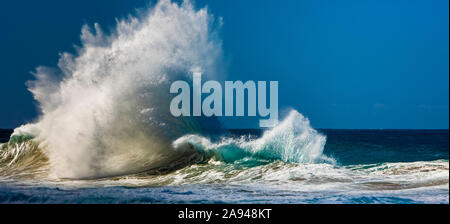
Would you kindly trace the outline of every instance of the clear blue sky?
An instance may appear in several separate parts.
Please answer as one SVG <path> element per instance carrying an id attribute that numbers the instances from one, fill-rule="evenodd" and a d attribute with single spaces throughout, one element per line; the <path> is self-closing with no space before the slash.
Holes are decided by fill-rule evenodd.
<path id="1" fill-rule="evenodd" d="M 224 23 L 221 34 L 228 66 L 228 80 L 279 80 L 280 112 L 293 107 L 308 117 L 315 128 L 449 128 L 449 0 L 344 0 L 340 1 L 310 0 L 281 1 L 197 0 L 196 6 L 208 5 L 213 15 L 223 17 Z M 73 44 L 79 44 L 81 25 L 97 22 L 103 27 L 110 30 L 115 24 L 115 20 L 148 5 L 148 1 L 140 0 L 121 1 L 117 0 L 89 1 L 85 0 L 69 1 L 46 0 L 38 1 L 8 0 L 0 2 L 0 19 L 2 23 L 0 39 L 0 128 L 12 128 L 36 118 L 36 106 L 24 83 L 33 77 L 30 72 L 40 65 L 55 66 L 60 52 L 73 51 Z M 258 123 L 256 119 L 246 119 L 246 121 L 229 121 L 231 127 L 250 127 Z"/>

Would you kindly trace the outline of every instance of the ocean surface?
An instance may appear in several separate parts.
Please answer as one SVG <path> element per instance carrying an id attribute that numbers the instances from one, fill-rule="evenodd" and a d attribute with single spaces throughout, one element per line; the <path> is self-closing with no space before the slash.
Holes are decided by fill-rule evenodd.
<path id="1" fill-rule="evenodd" d="M 322 154 L 328 159 L 315 163 L 284 160 L 268 156 L 257 156 L 243 153 L 230 145 L 219 150 L 228 152 L 204 160 L 167 171 L 153 172 L 144 172 L 128 175 L 80 180 L 53 177 L 43 155 L 34 151 L 29 151 L 24 155 L 16 157 L 16 161 L 5 160 L 5 146 L 0 153 L 3 158 L 0 163 L 0 203 L 364 203 L 449 203 L 449 130 L 318 130 L 317 131 L 327 139 Z M 253 129 L 249 130 L 230 130 L 226 136 L 234 139 L 240 136 L 245 136 L 249 139 L 260 139 L 263 134 L 262 130 Z M 2 141 L 7 140 L 12 131 L 0 131 Z"/>

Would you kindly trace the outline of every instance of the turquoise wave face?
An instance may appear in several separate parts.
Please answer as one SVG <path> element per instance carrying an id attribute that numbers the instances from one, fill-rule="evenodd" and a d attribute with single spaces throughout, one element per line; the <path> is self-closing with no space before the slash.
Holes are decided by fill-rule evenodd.
<path id="1" fill-rule="evenodd" d="M 318 132 L 310 126 L 309 120 L 296 111 L 291 111 L 289 115 L 280 123 L 275 127 L 266 131 L 260 136 L 256 137 L 248 136 L 223 137 L 213 143 L 210 139 L 197 135 L 186 135 L 174 141 L 173 144 L 174 148 L 193 148 L 201 152 L 208 159 L 212 157 L 218 161 L 231 162 L 249 157 L 275 161 L 277 160 L 286 162 L 301 163 L 335 163 L 334 159 L 327 157 L 323 153 L 326 137 Z"/>

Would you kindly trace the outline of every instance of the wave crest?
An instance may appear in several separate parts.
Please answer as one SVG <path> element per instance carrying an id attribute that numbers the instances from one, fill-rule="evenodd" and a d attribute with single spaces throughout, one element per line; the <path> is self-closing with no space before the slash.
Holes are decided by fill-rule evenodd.
<path id="1" fill-rule="evenodd" d="M 222 161 L 231 162 L 247 157 L 251 157 L 269 160 L 278 160 L 286 162 L 303 163 L 320 163 L 325 162 L 335 164 L 335 160 L 324 155 L 323 152 L 326 141 L 326 137 L 318 132 L 310 126 L 309 120 L 293 109 L 286 118 L 274 128 L 267 131 L 259 138 L 255 139 L 249 139 L 244 136 L 240 138 L 225 138 L 216 143 L 212 143 L 209 139 L 196 135 L 187 135 L 175 140 L 173 144 L 174 148 L 185 148 L 191 146 L 201 151 L 206 155 Z"/>

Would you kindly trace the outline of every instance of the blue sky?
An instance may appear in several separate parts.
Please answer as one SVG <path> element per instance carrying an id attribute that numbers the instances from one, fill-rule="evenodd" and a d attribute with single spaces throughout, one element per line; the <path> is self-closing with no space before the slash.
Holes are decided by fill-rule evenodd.
<path id="1" fill-rule="evenodd" d="M 280 112 L 295 108 L 309 118 L 315 128 L 449 128 L 449 0 L 443 0 L 376 0 L 353 0 L 331 1 L 320 0 L 280 1 L 196 0 L 197 7 L 208 5 L 211 13 L 225 19 L 221 32 L 227 64 L 227 80 L 278 80 Z M 33 77 L 30 72 L 40 65 L 55 66 L 60 52 L 73 51 L 73 44 L 80 44 L 79 37 L 82 25 L 97 22 L 106 29 L 114 28 L 115 20 L 149 5 L 149 1 L 140 0 L 58 1 L 54 0 L 32 1 L 2 1 L 0 11 L 2 30 L 0 37 L 0 128 L 12 128 L 35 119 L 37 114 L 36 106 L 24 83 Z M 257 123 L 257 119 L 229 120 L 229 127 L 254 127 Z"/>

